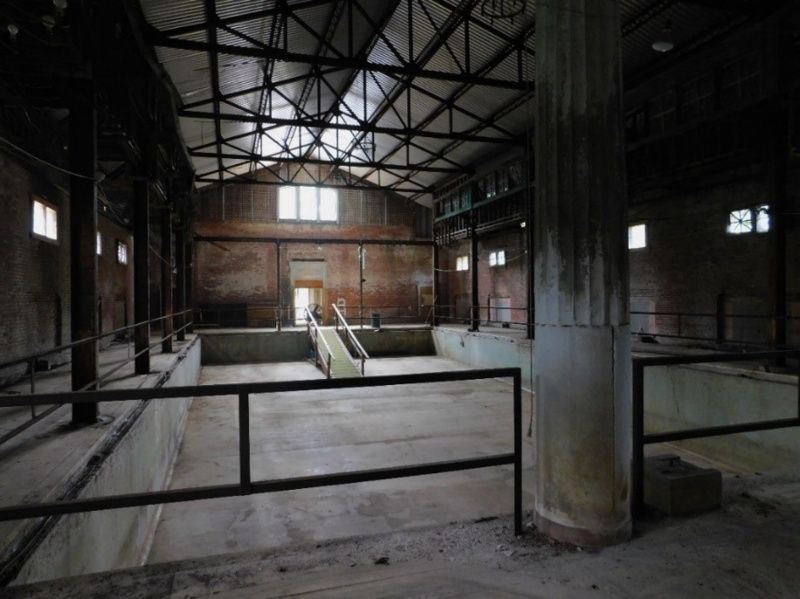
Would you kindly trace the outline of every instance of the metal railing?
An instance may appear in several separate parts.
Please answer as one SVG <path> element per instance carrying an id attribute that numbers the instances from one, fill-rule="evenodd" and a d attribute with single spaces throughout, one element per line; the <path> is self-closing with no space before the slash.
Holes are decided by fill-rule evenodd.
<path id="1" fill-rule="evenodd" d="M 513 312 L 527 314 L 529 310 L 528 306 L 500 306 L 488 304 L 490 305 L 479 305 L 474 307 L 470 305 L 464 306 L 460 306 L 444 304 L 437 304 L 433 317 L 436 321 L 447 321 L 452 323 L 471 324 L 473 311 L 477 308 L 480 318 L 477 319 L 481 325 L 504 325 L 521 327 L 528 326 L 527 320 L 509 320 Z M 462 311 L 466 310 L 466 315 L 457 315 L 459 307 Z M 508 320 L 498 318 L 500 314 L 509 316 Z M 495 318 L 492 318 L 492 311 L 495 310 Z"/>
<path id="2" fill-rule="evenodd" d="M 46 350 L 0 364 L 0 370 L 27 363 L 30 394 L 36 394 L 36 360 L 49 355 L 60 353 L 87 343 L 95 342 L 107 337 L 126 334 L 127 356 L 125 360 L 116 364 L 92 381 L 83 386 L 79 391 L 83 391 L 96 387 L 100 389 L 105 381 L 139 356 L 153 349 L 167 340 L 172 338 L 193 325 L 192 319 L 185 320 L 184 315 L 193 313 L 190 308 L 181 312 L 163 316 L 125 326 L 94 336 L 81 339 Z M 169 319 L 182 320 L 183 324 L 168 335 L 162 337 L 145 348 L 131 355 L 131 336 L 128 332 L 141 326 L 163 321 Z M 0 436 L 0 445 L 6 442 L 56 410 L 59 406 L 51 406 L 38 414 L 33 403 L 31 409 L 31 418 L 12 430 Z M 0 408 L 8 404 L 4 401 L 0 401 Z"/>
<path id="3" fill-rule="evenodd" d="M 290 305 L 279 305 L 273 302 L 262 302 L 237 305 L 225 304 L 202 305 L 195 307 L 195 325 L 200 326 L 231 327 L 248 327 L 273 328 L 280 329 L 287 322 L 295 323 L 295 308 Z"/>
<path id="4" fill-rule="evenodd" d="M 769 342 L 770 328 L 778 321 L 783 321 L 787 327 L 794 322 L 800 323 L 800 317 L 789 315 L 777 317 L 769 314 L 715 313 L 664 311 L 649 311 L 631 310 L 630 316 L 651 317 L 661 319 L 662 322 L 657 331 L 645 331 L 644 329 L 631 332 L 636 336 L 708 343 L 716 345 L 739 345 L 762 349 L 768 349 L 775 346 Z M 736 339 L 727 335 L 727 325 L 735 320 L 760 322 L 764 325 L 761 329 L 752 331 L 755 337 L 761 337 L 763 343 L 755 339 Z M 696 333 L 710 331 L 714 336 L 703 336 Z M 663 323 L 663 319 L 672 320 L 672 326 Z"/>
<path id="5" fill-rule="evenodd" d="M 340 322 L 345 331 L 347 340 L 349 340 L 360 359 L 360 369 L 363 377 L 365 373 L 365 360 L 369 359 L 369 356 L 355 335 L 348 323 L 335 304 L 331 304 L 334 311 L 335 329 L 338 333 Z"/>
<path id="6" fill-rule="evenodd" d="M 304 307 L 304 314 L 306 321 L 309 338 L 314 347 L 315 361 L 315 365 L 319 366 L 326 375 L 326 378 L 330 379 L 332 362 L 335 358 L 332 354 L 331 349 L 321 332 L 320 328 L 313 314 L 309 311 L 308 307 Z M 319 350 L 320 346 L 320 341 L 327 353 L 327 357 L 323 358 Z"/>
<path id="7" fill-rule="evenodd" d="M 678 356 L 634 357 L 632 372 L 633 428 L 633 482 L 632 509 L 635 514 L 640 514 L 643 508 L 644 490 L 644 445 L 749 432 L 771 430 L 783 428 L 800 427 L 800 350 L 743 353 L 722 353 L 698 356 Z M 678 366 L 708 363 L 777 360 L 798 357 L 798 383 L 797 416 L 792 418 L 755 421 L 724 425 L 646 434 L 644 428 L 644 377 L 646 368 L 661 366 Z"/>
<path id="8" fill-rule="evenodd" d="M 14 505 L 0 508 L 0 521 L 5 521 L 206 499 L 241 496 L 443 473 L 505 465 L 514 465 L 514 514 L 515 534 L 522 534 L 522 427 L 521 370 L 517 368 L 495 369 L 382 376 L 362 378 L 330 379 L 174 387 L 164 388 L 43 394 L 9 397 L 4 404 L 11 406 L 56 405 L 137 400 L 165 400 L 192 397 L 238 396 L 239 448 L 239 483 L 145 492 L 61 501 Z M 481 380 L 496 378 L 513 378 L 513 452 L 486 456 L 347 472 L 341 472 L 272 480 L 252 480 L 250 458 L 250 394 L 279 393 L 303 391 Z"/>

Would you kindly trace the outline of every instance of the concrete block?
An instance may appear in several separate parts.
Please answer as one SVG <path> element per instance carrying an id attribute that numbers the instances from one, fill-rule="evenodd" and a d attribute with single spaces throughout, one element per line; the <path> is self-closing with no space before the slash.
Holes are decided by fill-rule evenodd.
<path id="1" fill-rule="evenodd" d="M 674 455 L 661 455 L 645 459 L 644 468 L 644 500 L 646 504 L 672 516 L 688 515 L 718 508 L 721 504 L 722 486 L 721 474 L 718 470 L 701 468 L 689 463 Z"/>

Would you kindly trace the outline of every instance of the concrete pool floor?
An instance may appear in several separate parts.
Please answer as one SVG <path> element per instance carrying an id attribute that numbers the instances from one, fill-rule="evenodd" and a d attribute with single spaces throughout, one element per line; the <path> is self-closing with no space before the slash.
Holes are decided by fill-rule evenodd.
<path id="1" fill-rule="evenodd" d="M 514 539 L 510 516 L 487 522 L 450 524 L 410 531 L 302 545 L 287 549 L 248 552 L 154 565 L 113 572 L 68 578 L 30 586 L 4 589 L 9 599 L 92 598 L 140 599 L 144 597 L 222 597 L 234 599 L 276 597 L 423 597 L 436 598 L 469 597 L 626 597 L 635 598 L 687 597 L 796 597 L 800 579 L 795 557 L 800 553 L 800 471 L 728 479 L 722 509 L 690 518 L 646 517 L 633 541 L 595 552 L 553 543 L 531 530 Z"/>
<path id="2" fill-rule="evenodd" d="M 251 461 L 254 480 L 405 465 L 510 452 L 512 448 L 512 388 L 509 381 L 487 380 L 389 387 L 271 394 L 251 397 Z M 512 476 L 511 466 L 335 487 L 164 505 L 147 562 L 171 561 L 246 550 L 268 549 L 361 535 L 371 535 L 512 513 Z M 238 417 L 235 397 L 196 399 L 190 411 L 184 442 L 174 470 L 171 488 L 238 482 Z M 320 372 L 307 362 L 204 366 L 199 384 L 323 378 Z M 470 367 L 444 357 L 371 359 L 366 367 L 368 375 L 464 370 Z M 533 454 L 532 440 L 524 437 L 525 468 Z M 531 406 L 526 393 L 523 399 L 523 420 L 527 423 Z M 526 492 L 532 488 L 531 476 L 524 476 Z"/>

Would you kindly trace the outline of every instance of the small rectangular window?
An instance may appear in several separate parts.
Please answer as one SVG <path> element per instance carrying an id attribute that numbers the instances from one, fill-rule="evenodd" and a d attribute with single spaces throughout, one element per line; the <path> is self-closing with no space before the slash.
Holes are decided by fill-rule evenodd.
<path id="1" fill-rule="evenodd" d="M 96 253 L 99 257 L 100 256 L 102 255 L 102 236 L 99 230 L 96 234 Z"/>
<path id="2" fill-rule="evenodd" d="M 120 264 L 128 264 L 128 247 L 126 243 L 118 240 L 117 243 L 117 262 Z"/>
<path id="3" fill-rule="evenodd" d="M 296 187 L 292 186 L 283 186 L 279 188 L 279 212 L 278 216 L 279 220 L 296 220 L 297 216 Z"/>
<path id="4" fill-rule="evenodd" d="M 297 220 L 317 222 L 336 222 L 338 218 L 338 195 L 336 189 L 316 186 L 283 186 L 279 189 L 278 206 L 278 220 Z"/>
<path id="5" fill-rule="evenodd" d="M 741 209 L 730 212 L 729 217 L 729 222 L 727 228 L 727 233 L 737 235 L 751 233 L 753 229 L 753 213 L 751 209 Z"/>
<path id="6" fill-rule="evenodd" d="M 764 233 L 769 232 L 771 228 L 770 207 L 767 205 L 761 205 L 756 208 L 756 233 Z"/>
<path id="7" fill-rule="evenodd" d="M 636 225 L 629 226 L 628 231 L 629 235 L 628 238 L 628 249 L 641 249 L 647 247 L 646 224 L 638 224 Z"/>
<path id="8" fill-rule="evenodd" d="M 317 191 L 316 187 L 304 186 L 299 188 L 299 200 L 300 205 L 299 216 L 300 220 L 306 220 L 313 221 L 318 220 L 317 203 Z"/>
<path id="9" fill-rule="evenodd" d="M 58 215 L 57 210 L 54 206 L 50 205 L 39 199 L 33 199 L 32 206 L 32 232 L 36 235 L 53 240 L 58 240 Z"/>
<path id="10" fill-rule="evenodd" d="M 506 263 L 504 250 L 499 250 L 490 253 L 489 258 L 489 263 L 490 267 L 498 266 L 502 266 Z"/>
<path id="11" fill-rule="evenodd" d="M 335 189 L 327 188 L 320 188 L 319 209 L 319 221 L 337 221 L 338 217 L 338 210 L 337 193 Z"/>
<path id="12" fill-rule="evenodd" d="M 469 270 L 469 256 L 458 256 L 456 262 L 456 271 L 465 271 Z"/>

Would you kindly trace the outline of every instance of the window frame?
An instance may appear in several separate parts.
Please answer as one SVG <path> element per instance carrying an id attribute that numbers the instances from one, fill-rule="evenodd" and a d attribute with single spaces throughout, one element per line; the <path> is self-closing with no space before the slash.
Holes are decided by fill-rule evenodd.
<path id="1" fill-rule="evenodd" d="M 103 255 L 103 237 L 101 231 L 96 231 L 96 245 L 95 243 L 96 255 L 99 257 Z"/>
<path id="2" fill-rule="evenodd" d="M 282 185 L 278 187 L 277 210 L 277 221 L 285 223 L 302 223 L 327 224 L 339 224 L 339 194 L 337 188 L 323 185 Z M 314 189 L 315 213 L 315 219 L 301 218 L 301 192 L 306 189 Z M 321 217 L 323 212 L 321 204 L 322 202 L 323 191 L 333 194 L 335 201 L 335 219 L 322 219 Z M 287 190 L 291 190 L 293 195 L 294 203 L 294 216 L 287 218 L 281 217 L 281 195 Z"/>
<path id="3" fill-rule="evenodd" d="M 753 206 L 733 209 L 727 212 L 727 222 L 725 228 L 726 235 L 737 237 L 751 235 L 762 235 L 770 233 L 773 229 L 772 208 L 770 204 L 761 203 Z M 744 221 L 739 218 L 739 223 L 735 223 L 731 220 L 736 213 L 746 213 L 749 215 L 748 221 Z M 745 230 L 734 231 L 732 228 L 734 224 L 742 224 L 745 222 L 749 223 L 749 228 Z M 766 214 L 766 228 L 762 228 L 760 215 Z"/>
<path id="4" fill-rule="evenodd" d="M 490 252 L 489 257 L 489 266 L 492 268 L 505 266 L 506 262 L 505 249 L 499 249 Z"/>
<path id="5" fill-rule="evenodd" d="M 628 238 L 627 249 L 630 251 L 642 250 L 648 248 L 648 240 L 647 223 L 641 222 L 628 224 Z M 643 232 L 642 241 L 642 245 L 632 245 L 633 242 L 634 230 L 640 228 Z"/>
<path id="6" fill-rule="evenodd" d="M 468 272 L 470 264 L 469 263 L 469 255 L 456 256 L 456 272 Z"/>
<path id="7" fill-rule="evenodd" d="M 129 265 L 129 247 L 127 242 L 123 240 L 117 239 L 115 244 L 116 252 L 116 263 L 125 266 Z M 124 247 L 124 261 L 120 257 L 120 249 Z"/>
<path id="8" fill-rule="evenodd" d="M 30 211 L 30 232 L 31 236 L 39 240 L 54 244 L 59 244 L 59 207 L 41 196 L 35 194 L 31 194 Z M 35 230 L 35 207 L 37 203 L 43 207 L 44 233 L 41 233 Z M 50 210 L 55 214 L 55 236 L 50 237 L 47 233 L 47 211 Z"/>

